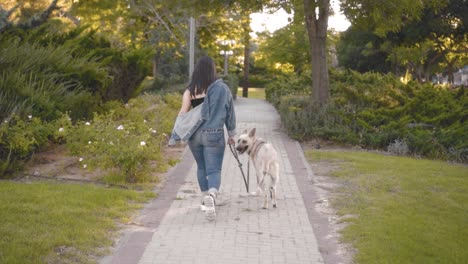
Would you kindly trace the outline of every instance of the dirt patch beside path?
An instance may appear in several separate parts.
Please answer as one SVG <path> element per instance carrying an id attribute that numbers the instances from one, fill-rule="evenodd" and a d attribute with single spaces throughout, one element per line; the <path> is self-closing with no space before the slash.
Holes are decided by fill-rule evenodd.
<path id="1" fill-rule="evenodd" d="M 331 201 L 338 195 L 337 191 L 344 183 L 339 181 L 336 177 L 331 176 L 331 173 L 339 169 L 339 165 L 335 163 L 324 161 L 308 160 L 309 166 L 313 173 L 312 183 L 314 192 L 316 193 L 316 200 L 314 201 L 314 216 L 311 220 L 317 237 L 320 251 L 326 264 L 349 264 L 353 263 L 352 259 L 355 250 L 350 245 L 342 242 L 340 232 L 346 225 L 343 219 L 350 216 L 339 216 L 336 211 L 331 205 Z M 317 143 L 309 143 L 300 144 L 305 154 L 308 151 L 313 150 L 320 146 L 320 148 L 347 151 L 352 150 L 352 148 L 341 148 L 343 147 L 317 145 Z"/>
<path id="2" fill-rule="evenodd" d="M 108 171 L 96 168 L 93 169 L 85 168 L 86 161 L 80 161 L 80 158 L 72 155 L 62 144 L 44 152 L 36 153 L 26 165 L 23 170 L 17 174 L 16 180 L 20 181 L 51 180 L 59 180 L 63 182 L 80 182 L 102 184 L 102 177 L 108 173 Z M 181 145 L 180 146 L 163 149 L 163 156 L 167 162 L 176 160 L 180 160 L 185 146 Z M 151 176 L 154 177 L 157 184 L 156 188 L 165 183 L 165 173 L 158 173 L 155 169 Z M 157 164 L 152 164 L 154 168 Z"/>
<path id="3" fill-rule="evenodd" d="M 17 176 L 24 176 L 25 178 L 38 179 L 53 178 L 62 180 L 93 181 L 98 181 L 102 176 L 102 170 L 91 170 L 83 168 L 86 162 L 80 162 L 78 157 L 72 156 L 64 146 L 60 145 L 47 151 L 34 154 L 30 161 L 26 165 L 22 172 Z"/>

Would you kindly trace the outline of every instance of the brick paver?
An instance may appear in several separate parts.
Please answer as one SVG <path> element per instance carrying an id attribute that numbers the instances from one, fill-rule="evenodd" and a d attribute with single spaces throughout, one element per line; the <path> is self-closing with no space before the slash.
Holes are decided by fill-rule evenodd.
<path id="1" fill-rule="evenodd" d="M 280 181 L 277 190 L 278 209 L 271 208 L 267 210 L 261 208 L 262 198 L 247 195 L 242 177 L 235 160 L 228 147 L 226 149 L 222 175 L 221 198 L 224 203 L 216 208 L 217 212 L 216 220 L 212 222 L 206 220 L 204 214 L 199 208 L 201 197 L 196 178 L 196 164 L 192 161 L 185 171 L 184 180 L 179 189 L 164 200 L 168 208 L 158 225 L 141 231 L 140 243 L 121 245 L 113 257 L 109 257 L 102 263 L 138 263 L 142 264 L 171 263 L 323 263 L 323 258 L 319 252 L 316 238 L 310 222 L 306 206 L 296 180 L 297 168 L 291 168 L 298 161 L 290 162 L 291 151 L 303 153 L 299 146 L 291 141 L 280 129 L 280 121 L 276 110 L 263 100 L 239 98 L 235 101 L 238 134 L 245 129 L 256 128 L 258 136 L 274 144 L 280 156 Z M 250 189 L 255 191 L 255 173 L 251 165 L 250 172 Z M 247 156 L 241 156 L 241 160 L 247 174 Z M 129 254 L 136 254 L 132 258 Z"/>

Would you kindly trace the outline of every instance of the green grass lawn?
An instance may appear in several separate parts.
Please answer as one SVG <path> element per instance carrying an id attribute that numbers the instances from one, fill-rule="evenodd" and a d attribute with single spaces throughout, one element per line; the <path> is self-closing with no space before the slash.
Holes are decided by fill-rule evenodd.
<path id="1" fill-rule="evenodd" d="M 263 88 L 249 88 L 248 91 L 248 98 L 258 99 L 262 99 L 265 100 L 265 89 Z M 238 97 L 242 97 L 242 93 L 243 89 L 242 87 L 239 87 L 237 91 L 237 95 Z"/>
<path id="2" fill-rule="evenodd" d="M 344 185 L 337 190 L 338 197 L 332 203 L 341 215 L 349 215 L 347 227 L 342 232 L 344 241 L 351 243 L 357 250 L 354 261 L 361 263 L 468 263 L 468 167 L 461 165 L 449 164 L 445 162 L 382 155 L 373 153 L 339 151 L 314 151 L 307 152 L 308 159 L 313 163 L 319 161 L 330 161 L 341 168 L 333 173 Z"/>
<path id="3" fill-rule="evenodd" d="M 34 182 L 30 184 L 0 181 L 0 263 L 90 263 L 95 262 L 91 256 L 103 255 L 115 237 L 113 233 L 116 229 L 118 223 L 129 219 L 130 213 L 141 207 L 144 202 L 155 195 L 150 192 L 142 192 L 113 188 L 108 188 L 92 185 L 41 183 Z"/>

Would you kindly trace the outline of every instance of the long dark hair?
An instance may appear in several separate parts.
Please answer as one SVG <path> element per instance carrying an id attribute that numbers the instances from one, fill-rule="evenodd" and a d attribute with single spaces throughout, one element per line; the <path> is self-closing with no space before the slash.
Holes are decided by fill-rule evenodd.
<path id="1" fill-rule="evenodd" d="M 196 65 L 192 74 L 191 81 L 187 88 L 190 92 L 191 96 L 194 97 L 200 94 L 206 93 L 208 87 L 217 79 L 216 72 L 216 68 L 214 62 L 211 57 L 206 56 L 202 56 L 198 61 Z"/>

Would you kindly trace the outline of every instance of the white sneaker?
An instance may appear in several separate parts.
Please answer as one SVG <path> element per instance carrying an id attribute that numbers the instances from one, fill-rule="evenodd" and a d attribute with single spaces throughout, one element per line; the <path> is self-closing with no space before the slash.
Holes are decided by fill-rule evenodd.
<path id="1" fill-rule="evenodd" d="M 204 201 L 205 197 L 203 197 L 200 205 L 200 210 L 203 212 L 207 210 L 207 206 L 206 208 Z"/>
<path id="2" fill-rule="evenodd" d="M 206 191 L 204 192 L 202 192 L 202 197 L 200 203 L 200 209 L 202 212 L 206 211 L 206 207 L 204 203 L 205 196 L 209 193 Z"/>
<path id="3" fill-rule="evenodd" d="M 205 217 L 208 219 L 206 220 L 212 221 L 214 220 L 216 216 L 215 207 L 215 201 L 212 195 L 210 194 L 211 195 L 206 195 L 203 200 L 201 207 L 203 206 L 202 211 L 206 212 L 205 213 Z"/>

